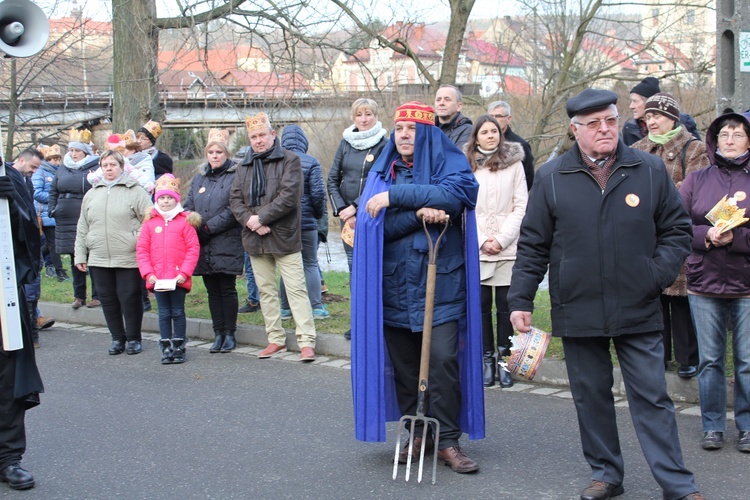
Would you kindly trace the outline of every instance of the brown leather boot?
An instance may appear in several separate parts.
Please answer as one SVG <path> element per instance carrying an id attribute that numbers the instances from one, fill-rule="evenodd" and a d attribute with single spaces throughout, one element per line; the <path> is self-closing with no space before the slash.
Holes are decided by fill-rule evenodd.
<path id="1" fill-rule="evenodd" d="M 421 437 L 415 437 L 414 440 L 412 454 L 412 462 L 418 461 L 421 453 L 422 439 Z M 402 464 L 407 463 L 409 454 L 409 446 L 408 439 L 406 444 L 399 455 L 398 462 Z M 432 438 L 428 435 L 425 447 L 425 455 L 431 454 L 434 450 L 434 443 Z"/>
<path id="2" fill-rule="evenodd" d="M 618 496 L 624 493 L 624 489 L 622 484 L 613 484 L 601 481 L 593 480 L 590 486 L 583 490 L 580 499 L 583 500 L 604 500 Z"/>
<path id="3" fill-rule="evenodd" d="M 449 448 L 438 450 L 438 458 L 439 462 L 451 467 L 452 470 L 458 473 L 467 473 L 474 472 L 479 470 L 479 465 L 469 457 L 465 455 L 459 446 L 455 446 Z"/>

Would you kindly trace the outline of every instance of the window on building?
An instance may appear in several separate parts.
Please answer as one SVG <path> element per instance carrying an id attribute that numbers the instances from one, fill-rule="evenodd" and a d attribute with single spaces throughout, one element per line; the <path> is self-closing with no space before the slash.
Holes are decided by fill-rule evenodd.
<path id="1" fill-rule="evenodd" d="M 686 23 L 689 25 L 694 25 L 696 21 L 696 14 L 695 9 L 688 9 L 686 15 Z"/>

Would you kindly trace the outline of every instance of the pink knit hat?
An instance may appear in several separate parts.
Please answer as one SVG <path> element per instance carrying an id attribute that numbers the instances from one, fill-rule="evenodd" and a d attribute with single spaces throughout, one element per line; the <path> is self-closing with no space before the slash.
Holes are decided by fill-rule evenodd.
<path id="1" fill-rule="evenodd" d="M 180 200 L 180 179 L 176 178 L 171 173 L 166 173 L 157 180 L 155 184 L 155 192 L 154 199 L 158 200 L 160 196 L 168 195 L 173 197 L 179 204 Z"/>

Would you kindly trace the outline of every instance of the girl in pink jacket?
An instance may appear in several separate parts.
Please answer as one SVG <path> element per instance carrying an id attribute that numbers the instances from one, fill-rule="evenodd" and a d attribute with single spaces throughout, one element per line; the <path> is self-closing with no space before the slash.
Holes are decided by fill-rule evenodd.
<path id="1" fill-rule="evenodd" d="M 171 174 L 165 174 L 157 180 L 155 188 L 155 205 L 146 215 L 140 234 L 136 250 L 139 269 L 148 289 L 153 290 L 157 301 L 159 317 L 161 360 L 161 364 L 181 363 L 185 362 L 186 325 L 185 302 L 186 295 L 191 289 L 191 277 L 197 264 L 200 252 L 200 245 L 195 228 L 200 226 L 201 218 L 197 213 L 184 211 L 180 203 L 180 181 Z"/>

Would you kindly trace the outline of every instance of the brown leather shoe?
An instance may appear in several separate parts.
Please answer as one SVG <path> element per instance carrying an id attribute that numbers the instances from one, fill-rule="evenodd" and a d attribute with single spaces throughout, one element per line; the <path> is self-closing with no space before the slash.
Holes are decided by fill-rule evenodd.
<path id="1" fill-rule="evenodd" d="M 258 353 L 258 359 L 264 359 L 269 358 L 273 355 L 286 349 L 286 345 L 280 345 L 272 343 L 269 343 L 265 349 Z"/>
<path id="2" fill-rule="evenodd" d="M 85 303 L 84 299 L 76 298 L 75 298 L 73 304 L 72 302 L 71 307 L 74 309 L 78 309 L 84 306 L 86 304 Z"/>
<path id="3" fill-rule="evenodd" d="M 699 492 L 694 492 L 690 494 L 680 498 L 679 500 L 706 500 L 706 497 Z"/>
<path id="4" fill-rule="evenodd" d="M 412 454 L 412 462 L 418 461 L 421 453 L 422 439 L 421 437 L 415 437 L 414 440 Z M 409 446 L 408 441 L 399 454 L 398 463 L 405 464 L 408 460 L 408 452 Z M 425 456 L 434 452 L 434 443 L 432 437 L 428 436 L 425 446 Z"/>
<path id="5" fill-rule="evenodd" d="M 622 484 L 613 484 L 601 481 L 593 480 L 590 486 L 584 489 L 580 497 L 580 500 L 604 500 L 621 495 L 625 492 Z"/>
<path id="6" fill-rule="evenodd" d="M 300 357 L 300 361 L 305 362 L 311 362 L 315 360 L 315 353 L 313 348 L 311 347 L 302 347 L 301 350 Z"/>
<path id="7" fill-rule="evenodd" d="M 467 473 L 474 472 L 479 470 L 479 465 L 474 461 L 464 454 L 459 446 L 455 446 L 449 448 L 438 450 L 438 461 L 443 464 L 451 467 L 452 470 L 458 473 Z"/>
<path id="8" fill-rule="evenodd" d="M 87 305 L 86 303 L 87 308 L 94 308 L 99 307 L 101 306 L 101 302 L 97 299 L 92 299 Z"/>
<path id="9" fill-rule="evenodd" d="M 54 319 L 40 316 L 37 320 L 38 328 L 41 330 L 49 328 L 54 325 L 55 321 Z"/>

